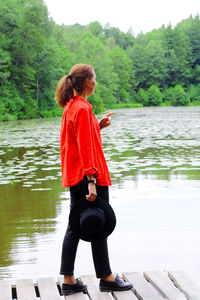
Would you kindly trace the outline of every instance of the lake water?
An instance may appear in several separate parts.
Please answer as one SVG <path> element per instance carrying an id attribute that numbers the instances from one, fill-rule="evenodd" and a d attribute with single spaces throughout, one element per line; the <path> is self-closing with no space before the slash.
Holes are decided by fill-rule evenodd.
<path id="1" fill-rule="evenodd" d="M 112 126 L 102 130 L 102 138 L 104 151 L 111 175 L 113 184 L 110 188 L 110 201 L 115 211 L 117 218 L 117 227 L 108 240 L 111 265 L 113 272 L 151 270 L 192 270 L 200 268 L 200 134 L 200 106 L 197 107 L 177 107 L 143 108 L 116 110 L 112 118 Z M 59 143 L 60 118 L 53 119 L 18 121 L 0 124 L 0 241 L 0 278 L 34 278 L 48 276 L 59 277 L 60 256 L 63 237 L 66 229 L 69 210 L 69 191 L 61 187 Z M 75 275 L 94 274 L 90 243 L 80 241 L 75 268 Z"/>

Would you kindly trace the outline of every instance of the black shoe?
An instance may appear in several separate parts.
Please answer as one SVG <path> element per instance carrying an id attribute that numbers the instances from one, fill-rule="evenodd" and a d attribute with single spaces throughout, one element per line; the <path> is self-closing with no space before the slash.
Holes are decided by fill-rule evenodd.
<path id="1" fill-rule="evenodd" d="M 87 290 L 87 285 L 84 285 L 80 279 L 76 279 L 77 282 L 74 284 L 67 284 L 63 283 L 62 285 L 62 289 L 61 290 L 64 296 L 65 295 L 70 295 L 75 293 L 80 292 Z"/>
<path id="2" fill-rule="evenodd" d="M 101 279 L 99 284 L 99 288 L 101 292 L 118 291 L 123 291 L 131 289 L 134 286 L 131 283 L 127 282 L 126 282 L 117 275 L 114 281 L 106 281 Z"/>

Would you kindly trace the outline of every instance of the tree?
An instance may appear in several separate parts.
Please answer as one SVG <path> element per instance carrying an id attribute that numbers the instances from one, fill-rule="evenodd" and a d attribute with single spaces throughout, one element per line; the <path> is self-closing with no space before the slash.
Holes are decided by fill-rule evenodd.
<path id="1" fill-rule="evenodd" d="M 184 90 L 182 86 L 178 85 L 177 85 L 173 88 L 173 92 L 172 105 L 179 106 L 187 105 L 190 101 L 189 97 Z"/>
<path id="2" fill-rule="evenodd" d="M 137 95 L 137 102 L 143 104 L 144 106 L 148 106 L 148 94 L 143 88 L 139 88 Z"/>
<path id="3" fill-rule="evenodd" d="M 148 105 L 151 106 L 157 106 L 161 104 L 162 100 L 162 95 L 159 89 L 156 85 L 152 85 L 148 90 Z"/>
<path id="4" fill-rule="evenodd" d="M 87 63 L 94 66 L 98 83 L 94 94 L 90 99 L 96 113 L 113 104 L 120 102 L 124 103 L 136 101 L 145 105 L 160 105 L 162 101 L 161 92 L 165 103 L 176 105 L 187 105 L 191 98 L 191 104 L 199 101 L 200 69 L 200 15 L 183 20 L 173 28 L 170 24 L 154 30 L 145 34 L 141 33 L 134 37 L 132 29 L 125 33 L 107 24 L 103 26 L 98 22 L 93 22 L 85 26 L 77 24 L 67 26 L 63 25 L 57 25 L 48 15 L 47 7 L 42 0 L 0 0 L 0 121 L 6 120 L 59 115 L 60 111 L 54 101 L 54 95 L 57 82 L 63 76 L 68 73 L 73 65 L 79 63 Z"/>
<path id="5" fill-rule="evenodd" d="M 70 54 L 66 46 L 62 45 L 57 45 L 53 39 L 46 42 L 43 48 L 43 51 L 38 55 L 37 60 L 35 65 L 36 73 L 36 78 L 37 86 L 35 92 L 35 96 L 37 99 L 38 105 L 41 111 L 46 110 L 54 109 L 56 105 L 54 99 L 54 95 L 57 83 L 60 78 L 69 72 L 70 68 L 71 67 L 69 63 L 70 59 Z"/>
<path id="6" fill-rule="evenodd" d="M 103 29 L 104 35 L 105 33 L 106 38 L 113 37 L 114 37 L 116 44 L 121 48 L 125 50 L 126 50 L 131 46 L 134 44 L 134 38 L 130 32 L 129 32 L 126 34 L 118 29 L 119 28 L 111 27 L 110 26 L 108 22 Z"/>
<path id="7" fill-rule="evenodd" d="M 200 101 L 200 84 L 198 85 L 190 85 L 188 89 L 188 93 L 187 93 L 189 97 L 191 102 Z"/>
<path id="8" fill-rule="evenodd" d="M 147 57 L 148 55 L 146 49 L 142 46 L 137 43 L 135 43 L 132 47 L 128 49 L 128 55 L 132 62 L 131 61 L 131 66 L 133 71 L 135 75 L 135 86 L 137 89 L 142 88 L 146 88 L 150 85 L 148 84 L 149 72 L 149 66 Z"/>
<path id="9" fill-rule="evenodd" d="M 162 41 L 151 39 L 148 43 L 146 47 L 147 58 L 148 66 L 148 71 L 149 75 L 147 81 L 149 86 L 150 85 L 157 85 L 163 87 L 166 85 L 167 69 L 167 62 L 165 56 L 165 51 L 162 45 Z"/>
<path id="10" fill-rule="evenodd" d="M 88 31 L 86 31 L 76 51 L 75 57 L 75 61 L 80 62 L 80 61 L 86 63 L 93 65 L 95 70 L 98 82 L 99 88 L 99 95 L 102 99 L 106 106 L 107 104 L 115 102 L 114 98 L 117 90 L 118 78 L 114 71 L 111 60 L 108 54 L 108 50 L 104 44 L 102 43 L 100 39 L 94 36 Z M 106 89 L 106 94 L 104 93 Z"/>
<path id="11" fill-rule="evenodd" d="M 0 50 L 0 86 L 1 86 L 6 82 L 10 75 L 9 68 L 10 68 L 11 60 L 9 52 L 4 50 L 1 47 Z"/>
<path id="12" fill-rule="evenodd" d="M 200 18 L 198 13 L 194 18 L 191 15 L 189 19 L 184 20 L 177 25 L 177 28 L 179 28 L 183 31 L 185 32 L 189 39 L 192 51 L 191 55 L 192 63 L 193 61 L 193 66 L 200 65 L 200 60 L 199 56 L 200 50 Z"/>
<path id="13" fill-rule="evenodd" d="M 20 6 L 20 10 L 18 13 L 17 24 L 17 28 L 14 36 L 12 42 L 12 58 L 11 77 L 12 79 L 18 87 L 21 93 L 25 94 L 29 94 L 30 97 L 32 97 L 33 89 L 35 86 L 35 71 L 32 66 L 37 56 L 37 54 L 41 52 L 44 44 L 44 39 L 45 35 L 44 28 L 45 21 L 47 21 L 48 15 L 46 6 L 43 5 L 42 0 L 28 0 L 26 5 Z"/>
<path id="14" fill-rule="evenodd" d="M 163 39 L 166 55 L 167 65 L 168 71 L 168 75 L 167 86 L 173 86 L 177 84 L 188 85 L 190 81 L 191 75 L 191 67 L 192 63 L 191 56 L 191 48 L 189 40 L 186 34 L 182 29 L 178 27 L 173 30 L 170 24 L 164 31 L 164 41 Z"/>
<path id="15" fill-rule="evenodd" d="M 174 91 L 173 87 L 169 87 L 171 88 L 168 88 L 164 90 L 162 96 L 163 94 L 163 102 L 168 102 L 170 104 L 175 103 L 174 95 Z"/>
<path id="16" fill-rule="evenodd" d="M 106 39 L 106 45 L 109 50 L 111 50 L 116 47 L 116 45 L 114 37 L 110 37 Z"/>
<path id="17" fill-rule="evenodd" d="M 114 70 L 117 75 L 119 80 L 118 85 L 117 98 L 118 96 L 118 102 L 122 101 L 123 102 L 129 102 L 130 98 L 131 86 L 135 85 L 134 84 L 134 72 L 131 67 L 131 61 L 125 51 L 118 46 L 115 47 L 115 48 L 110 51 L 110 56 Z"/>
<path id="18" fill-rule="evenodd" d="M 95 36 L 101 38 L 102 40 L 104 39 L 103 34 L 103 29 L 100 23 L 96 21 L 95 22 L 91 22 L 88 26 L 88 30 Z"/>

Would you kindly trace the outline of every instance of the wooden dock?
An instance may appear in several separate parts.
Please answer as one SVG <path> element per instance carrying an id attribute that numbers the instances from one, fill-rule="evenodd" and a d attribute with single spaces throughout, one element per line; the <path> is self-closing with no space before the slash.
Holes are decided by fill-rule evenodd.
<path id="1" fill-rule="evenodd" d="M 133 272 L 127 272 L 120 274 L 125 280 L 133 283 L 133 289 L 128 291 L 108 293 L 100 292 L 98 287 L 99 281 L 94 275 L 88 275 L 80 276 L 81 279 L 88 287 L 87 293 L 78 293 L 65 297 L 61 295 L 61 286 L 63 278 L 59 278 L 57 282 L 55 278 L 38 278 L 35 283 L 30 279 L 17 279 L 14 285 L 10 280 L 4 280 L 0 281 L 0 300 L 62 300 L 110 300 L 114 299 L 119 300 L 160 300 L 164 299 L 173 300 L 184 300 L 188 299 L 195 300 L 200 300 L 200 278 L 196 274 L 179 271 L 175 272 L 157 271 L 148 271 L 143 273 Z"/>

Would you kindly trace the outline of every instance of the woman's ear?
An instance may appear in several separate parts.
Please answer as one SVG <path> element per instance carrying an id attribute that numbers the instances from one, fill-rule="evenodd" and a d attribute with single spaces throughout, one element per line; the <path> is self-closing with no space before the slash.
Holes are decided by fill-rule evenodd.
<path id="1" fill-rule="evenodd" d="M 85 79 L 84 84 L 84 88 L 85 90 L 88 86 L 89 88 L 89 80 L 87 79 Z"/>
<path id="2" fill-rule="evenodd" d="M 88 87 L 90 86 L 90 82 L 89 79 L 86 79 L 86 83 Z"/>

